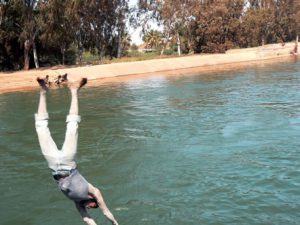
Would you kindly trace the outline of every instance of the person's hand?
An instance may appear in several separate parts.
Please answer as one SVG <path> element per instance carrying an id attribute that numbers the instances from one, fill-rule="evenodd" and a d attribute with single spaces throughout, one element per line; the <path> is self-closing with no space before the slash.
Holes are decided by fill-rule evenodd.
<path id="1" fill-rule="evenodd" d="M 95 221 L 91 218 L 86 217 L 82 219 L 84 220 L 84 222 L 88 225 L 97 225 Z"/>

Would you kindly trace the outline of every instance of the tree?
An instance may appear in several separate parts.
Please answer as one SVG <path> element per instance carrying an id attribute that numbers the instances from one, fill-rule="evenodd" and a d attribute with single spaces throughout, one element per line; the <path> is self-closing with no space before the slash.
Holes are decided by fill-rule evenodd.
<path id="1" fill-rule="evenodd" d="M 265 43 L 284 42 L 293 40 L 296 36 L 297 18 L 295 15 L 297 14 L 297 6 L 300 2 L 296 0 L 253 0 L 249 2 L 249 8 L 245 14 L 243 18 L 244 37 L 248 36 L 248 43 L 250 43 L 250 46 L 257 46 L 258 44 Z"/>
<path id="2" fill-rule="evenodd" d="M 87 27 L 88 37 L 88 46 L 92 52 L 98 54 L 100 59 L 106 54 L 112 55 L 111 51 L 115 52 L 115 56 L 119 55 L 120 38 L 121 38 L 125 28 L 124 21 L 125 15 L 124 15 L 127 11 L 127 1 L 123 0 L 109 0 L 101 1 L 93 0 L 88 3 L 84 3 L 84 7 L 81 11 L 82 17 L 81 26 Z M 117 46 L 116 50 L 113 49 Z M 108 48 L 110 52 L 108 53 Z"/>
<path id="3" fill-rule="evenodd" d="M 2 1 L 0 5 L 0 70 L 5 70 L 20 69 L 20 66 L 22 63 L 23 54 L 19 54 L 23 51 L 23 47 L 19 43 L 19 37 L 22 30 L 21 21 L 21 16 L 20 5 L 16 3 L 17 2 L 12 3 L 8 1 Z"/>
<path id="4" fill-rule="evenodd" d="M 53 0 L 2 0 L 0 3 L 0 44 L 0 62 L 3 67 L 10 68 L 19 68 L 19 61 L 22 60 L 24 69 L 29 69 L 31 56 L 33 55 L 36 67 L 39 67 L 39 61 L 45 64 L 49 64 L 58 63 L 56 59 L 60 57 L 60 61 L 63 65 L 66 61 L 71 48 L 77 47 L 79 61 L 81 62 L 83 50 L 88 50 L 102 58 L 106 55 L 113 57 L 119 56 L 124 48 L 123 38 L 126 34 L 125 25 L 128 9 L 128 0 L 67 0 L 63 1 Z M 42 55 L 42 61 L 37 58 L 37 48 L 39 48 L 39 54 Z M 20 56 L 20 51 L 24 52 Z"/>
<path id="5" fill-rule="evenodd" d="M 191 49 L 197 52 L 222 52 L 234 47 L 240 47 L 257 46 L 263 43 L 269 43 L 290 41 L 295 37 L 297 28 L 299 23 L 296 15 L 299 11 L 299 1 L 295 0 L 198 0 L 166 0 L 162 1 L 154 0 L 139 0 L 140 11 L 149 15 L 156 20 L 159 24 L 163 24 L 164 28 L 163 35 L 165 40 L 177 40 L 177 44 L 178 54 L 184 48 L 188 53 Z"/>
<path id="6" fill-rule="evenodd" d="M 128 32 L 124 32 L 122 37 L 121 48 L 122 51 L 126 51 L 130 49 L 131 45 L 131 37 Z"/>
<path id="7" fill-rule="evenodd" d="M 65 62 L 65 55 L 66 51 L 72 43 L 75 38 L 74 34 L 71 32 L 69 32 L 71 26 L 70 21 L 70 16 L 68 8 L 71 1 L 49 0 L 46 4 L 44 2 L 40 2 L 40 15 L 42 19 L 42 32 L 40 38 L 44 45 L 51 46 L 55 48 L 59 48 L 62 56 L 61 62 L 64 66 Z"/>
<path id="8" fill-rule="evenodd" d="M 117 58 L 120 58 L 122 54 L 122 50 L 124 46 L 124 42 L 128 37 L 128 33 L 125 33 L 125 26 L 126 28 L 125 22 L 126 14 L 128 11 L 128 7 L 127 3 L 123 2 L 123 4 L 119 4 L 116 10 L 117 19 L 116 24 L 117 27 L 118 41 Z"/>
<path id="9" fill-rule="evenodd" d="M 188 49 L 192 49 L 192 41 L 191 36 L 190 23 L 194 20 L 194 16 L 196 6 L 198 5 L 199 1 L 195 0 L 172 0 L 158 1 L 160 0 L 152 1 L 140 0 L 139 2 L 140 10 L 155 18 L 158 23 L 163 25 L 163 31 L 162 54 L 164 50 L 169 44 L 170 40 L 176 41 L 177 49 L 178 54 L 181 55 L 182 41 L 184 39 L 188 45 Z"/>
<path id="10" fill-rule="evenodd" d="M 298 53 L 298 44 L 300 29 L 300 3 L 298 0 L 293 8 L 294 8 L 294 17 L 295 23 L 296 37 L 296 41 L 295 48 L 294 52 L 297 53 Z"/>
<path id="11" fill-rule="evenodd" d="M 21 19 L 22 21 L 22 31 L 20 35 L 20 39 L 24 44 L 24 67 L 22 67 L 26 70 L 29 70 L 30 66 L 30 52 L 31 48 L 33 50 L 34 60 L 36 68 L 39 68 L 38 61 L 36 46 L 36 38 L 40 29 L 38 22 L 38 15 L 37 0 L 25 0 L 23 1 L 19 0 L 16 0 L 11 2 L 15 2 L 20 5 L 20 9 L 22 13 Z"/>
<path id="12" fill-rule="evenodd" d="M 191 23 L 192 34 L 194 39 L 194 43 L 193 44 L 195 52 L 208 52 L 213 53 L 220 52 L 224 52 L 234 46 L 238 44 L 237 36 L 239 32 L 241 19 L 244 7 L 244 0 L 225 0 L 223 1 L 204 1 L 197 9 L 195 21 Z"/>
<path id="13" fill-rule="evenodd" d="M 138 46 L 137 45 L 133 43 L 130 47 L 130 50 L 133 51 L 138 51 Z"/>
<path id="14" fill-rule="evenodd" d="M 251 47 L 260 45 L 264 43 L 266 44 L 275 42 L 277 40 L 275 32 L 275 25 L 274 20 L 275 20 L 274 16 L 275 16 L 273 8 L 262 8 L 260 9 L 249 9 L 245 14 L 243 18 L 242 25 L 241 36 L 244 37 L 244 43 L 240 43 L 242 47 Z"/>
<path id="15" fill-rule="evenodd" d="M 146 44 L 147 48 L 152 48 L 153 50 L 153 48 L 157 49 L 161 42 L 161 33 L 159 31 L 151 30 L 145 34 L 143 38 L 143 40 Z"/>

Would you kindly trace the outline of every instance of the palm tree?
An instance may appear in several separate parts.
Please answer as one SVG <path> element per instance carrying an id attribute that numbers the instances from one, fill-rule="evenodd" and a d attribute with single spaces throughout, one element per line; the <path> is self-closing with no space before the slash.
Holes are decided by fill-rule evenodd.
<path id="1" fill-rule="evenodd" d="M 130 34 L 127 32 L 125 32 L 122 37 L 122 49 L 125 51 L 129 49 L 131 45 L 131 40 L 132 42 Z"/>
<path id="2" fill-rule="evenodd" d="M 119 58 L 124 55 L 124 52 L 128 50 L 130 48 L 131 42 L 131 37 L 127 31 L 126 31 L 122 34 L 121 39 L 119 39 L 118 45 L 118 49 L 117 58 Z"/>
<path id="3" fill-rule="evenodd" d="M 147 47 L 150 48 L 156 48 L 160 45 L 162 37 L 161 32 L 153 30 L 150 30 L 149 32 L 144 35 L 143 40 L 146 44 Z"/>

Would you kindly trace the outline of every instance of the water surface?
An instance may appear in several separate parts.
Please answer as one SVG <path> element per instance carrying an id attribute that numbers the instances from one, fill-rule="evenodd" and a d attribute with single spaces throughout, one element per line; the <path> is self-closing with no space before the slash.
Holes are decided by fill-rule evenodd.
<path id="1" fill-rule="evenodd" d="M 178 77 L 174 78 L 161 76 L 92 88 L 82 90 L 80 99 L 82 120 L 80 125 L 78 163 L 81 173 L 92 183 L 101 189 L 109 207 L 121 225 L 144 225 L 249 224 L 300 224 L 300 66 L 299 62 L 288 63 L 203 75 Z M 0 225 L 54 225 L 59 224 L 70 225 L 83 224 L 72 202 L 66 199 L 58 190 L 51 178 L 46 163 L 41 154 L 34 129 L 33 115 L 37 108 L 38 92 L 0 94 L 0 171 L 1 177 L 0 190 L 2 197 L 0 207 Z M 50 130 L 59 147 L 63 143 L 65 128 L 64 120 L 68 111 L 70 96 L 65 88 L 49 93 Z M 91 212 L 99 224 L 109 224 L 96 209 Z"/>

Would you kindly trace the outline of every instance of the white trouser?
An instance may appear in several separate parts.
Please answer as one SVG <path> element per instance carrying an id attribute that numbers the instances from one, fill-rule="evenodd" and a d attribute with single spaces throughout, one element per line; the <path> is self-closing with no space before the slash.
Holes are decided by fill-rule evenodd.
<path id="1" fill-rule="evenodd" d="M 58 149 L 57 146 L 53 140 L 50 131 L 48 127 L 48 113 L 44 114 L 35 114 L 35 124 L 36 130 L 38 137 L 40 146 L 43 154 L 48 163 L 49 168 L 53 170 L 54 174 L 58 171 L 63 171 L 67 170 L 68 171 L 76 168 L 75 158 L 77 151 L 78 129 L 78 124 L 80 121 L 80 115 L 68 115 L 66 120 L 67 124 L 65 139 L 64 143 L 61 150 Z"/>

